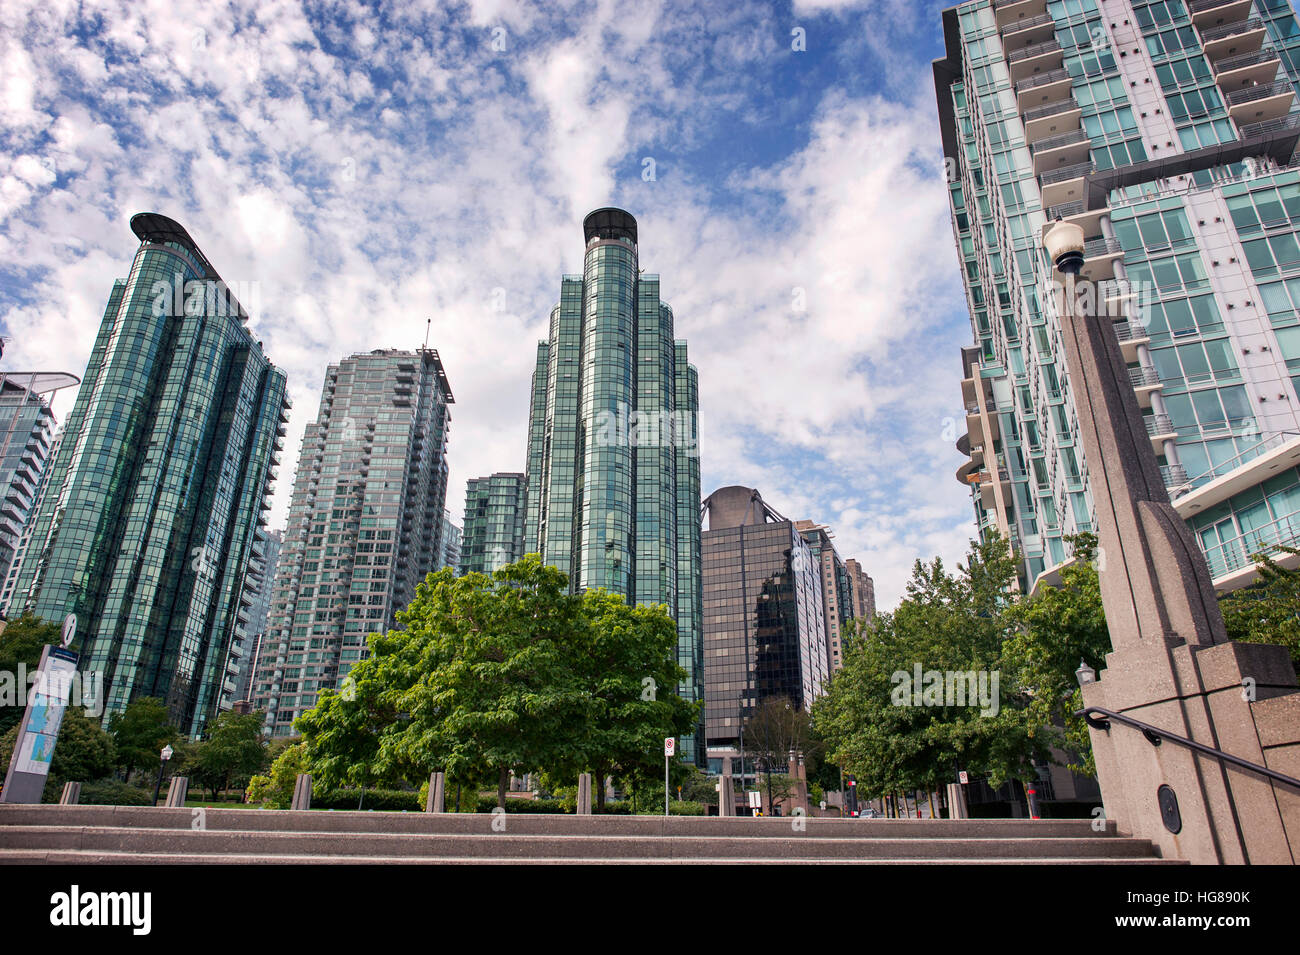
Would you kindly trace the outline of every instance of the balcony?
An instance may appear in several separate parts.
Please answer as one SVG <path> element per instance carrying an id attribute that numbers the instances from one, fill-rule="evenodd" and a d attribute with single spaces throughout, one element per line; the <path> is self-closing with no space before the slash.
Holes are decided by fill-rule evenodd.
<path id="1" fill-rule="evenodd" d="M 1090 160 L 1073 165 L 1046 171 L 1039 175 L 1043 207 L 1052 207 L 1069 202 L 1082 200 L 1084 196 L 1084 177 L 1096 170 L 1094 164 Z"/>
<path id="2" fill-rule="evenodd" d="M 1289 113 L 1295 101 L 1294 87 L 1287 79 L 1253 86 L 1227 93 L 1228 113 L 1239 127 L 1282 117 Z"/>
<path id="3" fill-rule="evenodd" d="M 1072 96 L 1058 101 L 1029 109 L 1022 117 L 1027 142 L 1030 146 L 1039 141 L 1066 133 L 1078 130 L 1080 126 L 1081 109 Z"/>
<path id="4" fill-rule="evenodd" d="M 1220 88 L 1226 92 L 1272 82 L 1276 78 L 1280 64 L 1279 54 L 1272 49 L 1268 49 L 1222 59 L 1213 65 L 1216 81 Z"/>
<path id="5" fill-rule="evenodd" d="M 1038 74 L 1044 74 L 1062 68 L 1063 52 L 1058 41 L 1054 37 L 1046 41 L 1007 52 L 1008 70 L 1014 84 Z"/>
<path id="6" fill-rule="evenodd" d="M 1081 273 L 1082 277 L 1093 281 L 1114 276 L 1113 264 L 1117 260 L 1123 258 L 1123 250 L 1117 239 L 1101 237 L 1085 242 L 1084 249 L 1085 262 Z"/>
<path id="7" fill-rule="evenodd" d="M 1045 13 L 1035 16 L 1030 16 L 1010 22 L 1001 28 L 1005 47 L 1024 46 L 1036 44 L 1054 38 L 1056 26 L 1054 18 L 1049 14 Z"/>
<path id="8" fill-rule="evenodd" d="M 1239 21 L 1245 19 L 1249 13 L 1252 5 L 1250 0 L 1189 0 L 1187 7 L 1194 24 L 1201 30 L 1211 29 L 1220 25 Z"/>
<path id="9" fill-rule="evenodd" d="M 1092 237 L 1100 235 L 1100 220 L 1111 213 L 1108 206 L 1087 210 L 1084 200 L 1076 200 L 1051 207 L 1046 210 L 1047 219 L 1042 228 L 1043 236 L 1054 225 L 1058 217 L 1064 221 L 1080 226 L 1084 231 L 1085 237 Z"/>
<path id="10" fill-rule="evenodd" d="M 1149 344 L 1150 338 L 1146 329 L 1140 325 L 1135 325 L 1130 322 L 1116 322 L 1114 326 L 1124 360 L 1128 363 L 1136 363 L 1138 359 L 1137 350 L 1139 345 Z"/>
<path id="11" fill-rule="evenodd" d="M 1144 417 L 1145 426 L 1152 443 L 1153 451 L 1159 455 L 1161 448 L 1164 442 L 1176 438 L 1177 434 L 1170 418 L 1166 415 L 1153 415 Z"/>
<path id="12" fill-rule="evenodd" d="M 1185 492 L 1189 487 L 1189 480 L 1185 469 L 1180 465 L 1162 465 L 1159 469 L 1164 485 L 1170 492 L 1171 498 L 1177 494 Z"/>
<path id="13" fill-rule="evenodd" d="M 1069 73 L 1062 68 L 1033 76 L 1015 84 L 1017 99 L 1017 107 L 1022 113 L 1031 108 L 1058 101 L 1069 96 L 1073 87 L 1073 81 Z"/>
<path id="14" fill-rule="evenodd" d="M 1236 575 L 1254 568 L 1253 554 L 1266 553 L 1281 545 L 1295 547 L 1300 535 L 1300 513 L 1292 513 L 1240 536 L 1226 541 L 1205 551 L 1205 555 L 1215 586 L 1221 586 L 1221 579 Z M 1286 561 L 1287 555 L 1281 555 Z"/>
<path id="15" fill-rule="evenodd" d="M 996 22 L 999 29 L 1005 29 L 1009 24 L 1043 15 L 1047 8 L 1047 0 L 993 0 Z"/>
<path id="16" fill-rule="evenodd" d="M 1259 136 L 1300 128 L 1300 114 L 1289 114 L 1282 117 L 1262 122 L 1244 125 L 1239 127 L 1239 131 L 1243 139 L 1249 139 Z"/>
<path id="17" fill-rule="evenodd" d="M 1227 57 L 1259 51 L 1267 34 L 1264 21 L 1258 17 L 1253 16 L 1244 20 L 1228 23 L 1200 32 L 1205 56 L 1212 62 Z"/>
<path id="18" fill-rule="evenodd" d="M 1162 382 L 1154 368 L 1135 368 L 1129 370 L 1130 379 L 1138 399 L 1139 406 L 1143 408 L 1150 408 L 1152 404 L 1151 395 L 1162 388 Z"/>

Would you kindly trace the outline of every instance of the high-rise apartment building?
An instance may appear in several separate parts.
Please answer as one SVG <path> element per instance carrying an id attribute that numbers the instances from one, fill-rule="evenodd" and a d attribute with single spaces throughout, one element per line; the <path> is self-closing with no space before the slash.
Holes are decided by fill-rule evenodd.
<path id="1" fill-rule="evenodd" d="M 460 565 L 460 573 L 490 573 L 523 557 L 527 483 L 523 473 L 497 473 L 490 476 L 470 479 L 467 483 Z"/>
<path id="2" fill-rule="evenodd" d="M 808 710 L 830 676 L 821 563 L 797 525 L 772 509 L 755 489 L 737 486 L 720 488 L 703 501 L 709 528 L 702 533 L 706 725 L 707 755 L 710 771 L 719 772 L 724 761 L 739 757 L 742 721 L 767 699 L 786 699 L 797 709 Z"/>
<path id="3" fill-rule="evenodd" d="M 230 646 L 242 632 L 253 588 L 247 578 L 262 525 L 288 406 L 285 375 L 273 366 L 247 327 L 247 313 L 182 226 L 158 214 L 139 214 L 130 223 L 140 243 L 128 278 L 115 283 L 72 411 L 32 522 L 32 532 L 10 596 L 10 614 L 28 610 L 51 622 L 76 613 L 82 668 L 104 675 L 104 721 L 141 696 L 162 697 L 176 725 L 187 735 L 198 736 L 233 686 L 227 667 Z"/>
<path id="4" fill-rule="evenodd" d="M 946 54 L 934 67 L 954 226 L 976 342 L 962 351 L 966 428 L 957 446 L 971 458 L 957 476 L 970 485 L 980 529 L 1009 537 L 1022 561 L 1022 588 L 1068 559 L 1067 535 L 1094 529 L 1089 467 L 1079 447 L 1070 369 L 1065 366 L 1042 234 L 1058 218 L 1081 225 L 1088 239 L 1082 276 L 1095 313 L 1112 321 L 1174 506 L 1198 535 L 1218 588 L 1239 586 L 1252 579 L 1251 553 L 1300 538 L 1300 223 L 1300 170 L 1293 161 L 1300 132 L 1295 83 L 1300 74 L 1300 29 L 1286 0 L 978 0 L 944 11 Z"/>
<path id="5" fill-rule="evenodd" d="M 874 580 L 862 568 L 858 561 L 850 558 L 845 561 L 849 584 L 850 616 L 869 622 L 876 616 L 876 606 Z"/>
<path id="6" fill-rule="evenodd" d="M 665 604 L 678 623 L 678 659 L 689 675 L 678 689 L 684 699 L 699 700 L 703 663 L 700 629 L 698 382 L 684 342 L 675 340 L 672 309 L 660 300 L 659 276 L 640 273 L 637 221 L 624 210 L 603 208 L 584 219 L 586 245 L 583 275 L 563 276 L 559 302 L 551 312 L 548 339 L 538 345 L 530 412 L 524 552 L 534 552 L 567 574 L 574 591 L 602 587 L 637 604 Z M 702 737 L 682 739 L 682 751 L 703 760 Z"/>
<path id="7" fill-rule="evenodd" d="M 417 586 L 443 560 L 442 535 L 448 472 L 446 452 L 453 396 L 438 352 L 426 348 L 414 351 L 382 350 L 353 355 L 327 368 L 318 417 L 305 431 L 275 582 L 267 634 L 262 645 L 253 695 L 255 707 L 267 712 L 267 733 L 291 736 L 293 719 L 314 707 L 319 691 L 339 688 L 349 669 L 364 656 L 367 636 L 393 627 L 396 612 L 411 602 Z"/>
<path id="8" fill-rule="evenodd" d="M 455 575 L 461 574 L 462 559 L 463 529 L 452 522 L 448 511 L 444 510 L 443 527 L 442 556 L 437 569 L 450 568 Z"/>
<path id="9" fill-rule="evenodd" d="M 13 568 L 25 525 L 37 501 L 48 462 L 52 454 L 55 432 L 55 417 L 50 405 L 50 398 L 56 391 L 77 385 L 80 380 L 72 375 L 57 373 L 0 372 L 0 502 L 0 581 L 7 581 Z M 7 593 L 0 595 L 0 614 L 7 608 Z"/>
<path id="10" fill-rule="evenodd" d="M 232 642 L 227 669 L 233 674 L 234 690 L 223 697 L 222 708 L 231 708 L 237 701 L 250 701 L 257 656 L 267 630 L 276 570 L 284 533 L 278 529 L 266 534 L 264 540 L 258 542 L 250 566 L 250 584 L 256 584 L 252 602 L 247 609 L 246 636 Z"/>
<path id="11" fill-rule="evenodd" d="M 809 545 L 812 558 L 817 565 L 825 620 L 826 654 L 831 674 L 842 667 L 842 630 L 850 620 L 860 617 L 869 619 L 867 595 L 862 591 L 871 584 L 857 561 L 841 559 L 834 545 L 832 532 L 828 527 L 809 520 L 800 520 L 794 525 Z M 869 601 L 872 615 L 874 613 L 874 592 L 872 589 Z"/>

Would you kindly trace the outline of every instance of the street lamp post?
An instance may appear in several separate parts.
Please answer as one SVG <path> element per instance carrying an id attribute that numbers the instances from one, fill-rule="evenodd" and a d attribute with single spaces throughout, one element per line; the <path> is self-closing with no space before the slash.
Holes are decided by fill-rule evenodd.
<path id="1" fill-rule="evenodd" d="M 156 806 L 159 798 L 161 786 L 166 765 L 174 753 L 172 746 L 168 744 L 160 751 L 160 767 L 153 798 L 153 805 Z"/>

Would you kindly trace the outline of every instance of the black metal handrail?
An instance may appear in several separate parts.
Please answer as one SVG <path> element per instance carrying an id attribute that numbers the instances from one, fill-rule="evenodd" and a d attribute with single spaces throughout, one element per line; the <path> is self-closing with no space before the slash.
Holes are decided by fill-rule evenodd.
<path id="1" fill-rule="evenodd" d="M 1166 740 L 1274 780 L 1300 790 L 1300 780 L 1278 772 L 1267 767 L 1229 754 L 1221 750 L 1101 707 L 1086 707 L 1074 714 L 1082 717 L 1090 727 L 1108 732 L 1112 720 L 1139 730 L 1154 747 Z"/>

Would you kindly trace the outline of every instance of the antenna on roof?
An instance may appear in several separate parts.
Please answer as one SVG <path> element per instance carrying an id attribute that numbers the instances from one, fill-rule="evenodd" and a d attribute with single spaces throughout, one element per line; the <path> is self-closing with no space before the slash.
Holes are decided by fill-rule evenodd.
<path id="1" fill-rule="evenodd" d="M 426 337 L 424 343 L 424 350 L 428 351 L 428 340 L 431 329 L 431 318 L 427 320 L 426 329 Z"/>

